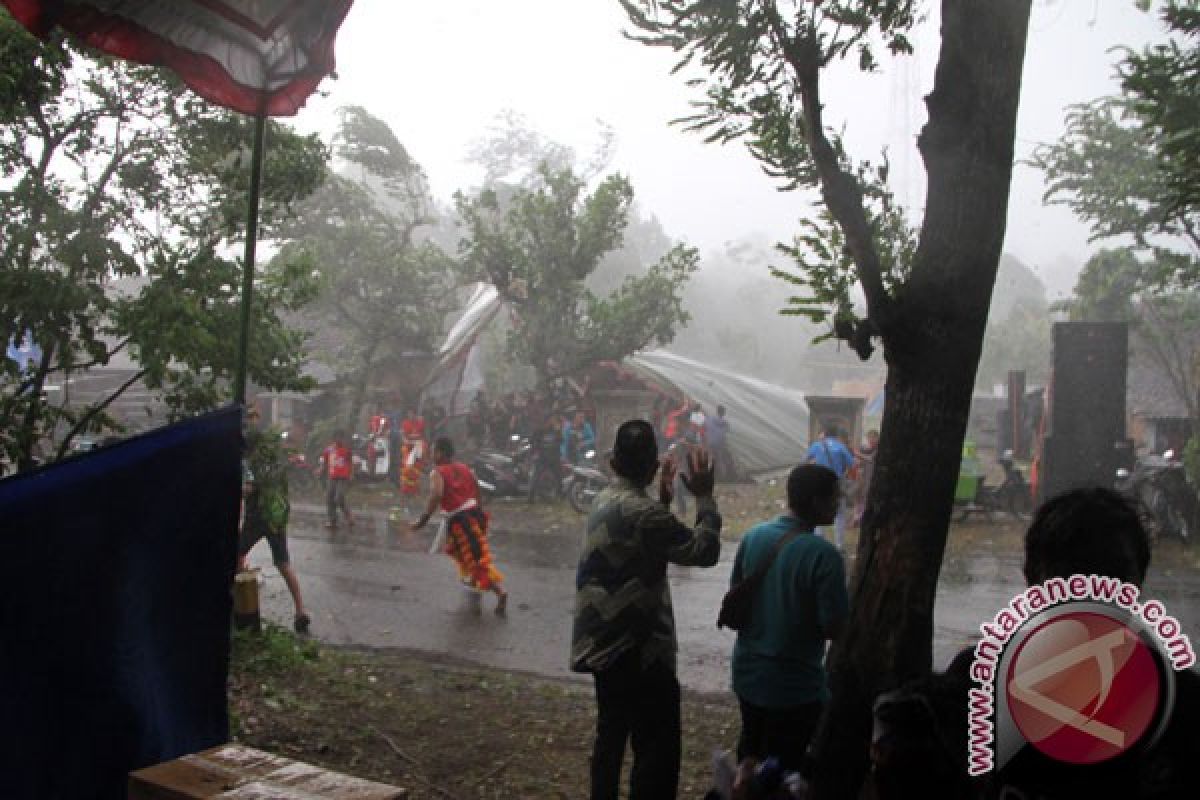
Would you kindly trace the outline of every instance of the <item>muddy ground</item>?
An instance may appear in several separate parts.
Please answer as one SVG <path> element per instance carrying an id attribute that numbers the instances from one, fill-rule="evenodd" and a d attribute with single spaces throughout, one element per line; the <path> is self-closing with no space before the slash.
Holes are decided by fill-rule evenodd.
<path id="1" fill-rule="evenodd" d="M 261 635 L 236 635 L 229 692 L 233 739 L 239 742 L 335 770 L 404 787 L 412 798 L 581 798 L 587 795 L 588 758 L 594 721 L 594 700 L 588 684 L 475 666 L 446 656 L 397 651 L 366 651 L 326 647 L 270 625 Z M 701 798 L 708 787 L 710 751 L 714 745 L 732 746 L 737 734 L 737 711 L 731 697 L 685 693 L 683 705 L 684 748 L 679 797 Z"/>
<path id="2" fill-rule="evenodd" d="M 374 649 L 334 646 L 299 637 L 268 623 L 260 635 L 235 634 L 230 683 L 231 732 L 235 741 L 347 773 L 404 787 L 412 798 L 578 798 L 587 796 L 589 755 L 596 718 L 591 683 L 485 667 L 449 655 L 392 648 Z M 734 746 L 738 730 L 737 705 L 730 694 L 683 692 L 683 757 L 679 797 L 702 797 L 708 787 L 712 748 Z M 576 529 L 582 519 L 561 502 L 527 507 L 520 502 L 491 505 L 496 528 L 537 528 L 550 537 Z M 730 536 L 736 536 L 752 521 L 779 513 L 782 492 L 779 486 L 723 487 L 720 497 Z M 359 485 L 351 498 L 352 506 L 364 512 L 420 508 L 417 500 L 404 501 L 382 486 Z M 416 514 L 399 512 L 395 516 L 406 519 Z"/>
<path id="3" fill-rule="evenodd" d="M 590 682 L 582 679 L 485 666 L 447 651 L 433 652 L 393 647 L 371 649 L 330 644 L 339 639 L 323 635 L 319 611 L 312 640 L 300 640 L 274 625 L 259 636 L 236 636 L 230 681 L 231 730 L 237 741 L 333 769 L 402 786 L 415 798 L 576 798 L 586 796 L 588 759 L 594 723 L 594 705 Z M 973 519 L 952 529 L 942 573 L 943 582 L 962 584 L 963 591 L 992 586 L 994 571 L 1016 572 L 1020 560 L 1023 526 L 1013 521 Z M 685 691 L 680 798 L 701 798 L 708 787 L 712 749 L 733 747 L 738 729 L 736 705 L 730 693 Z M 548 542 L 575 535 L 583 521 L 563 503 L 530 508 L 523 503 L 498 503 L 491 505 L 498 542 L 519 528 L 527 538 L 545 534 Z M 1171 541 L 1157 544 L 1151 583 L 1171 593 L 1173 605 L 1200 606 L 1196 551 Z M 726 522 L 725 537 L 732 541 L 751 524 L 780 512 L 782 487 L 768 485 L 723 487 L 718 495 Z M 405 559 L 404 538 L 396 533 L 420 506 L 413 500 L 403 512 L 404 502 L 383 486 L 356 486 L 351 501 L 361 512 L 378 516 L 381 540 L 398 549 L 387 557 Z M 267 611 L 287 609 L 281 586 L 267 602 Z M 363 540 L 351 549 L 374 552 Z M 279 612 L 266 617 L 288 620 Z M 847 541 L 853 553 L 853 531 Z"/>

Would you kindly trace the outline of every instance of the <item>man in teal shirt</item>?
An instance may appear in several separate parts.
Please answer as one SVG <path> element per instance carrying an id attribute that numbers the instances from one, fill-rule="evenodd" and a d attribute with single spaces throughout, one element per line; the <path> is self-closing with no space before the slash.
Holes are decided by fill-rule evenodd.
<path id="1" fill-rule="evenodd" d="M 789 536 L 766 574 L 755 597 L 751 623 L 739 632 L 732 659 L 733 687 L 739 701 L 742 725 L 737 758 L 777 756 L 785 770 L 799 770 L 807 746 L 829 695 L 824 667 L 825 641 L 838 637 L 849 611 L 843 560 L 832 543 L 814 534 L 814 527 L 831 523 L 839 505 L 838 476 L 830 469 L 814 464 L 795 467 L 787 478 L 788 513 L 754 527 L 743 536 L 736 555 L 731 580 L 735 583 L 759 568 L 769 557 L 782 537 Z"/>

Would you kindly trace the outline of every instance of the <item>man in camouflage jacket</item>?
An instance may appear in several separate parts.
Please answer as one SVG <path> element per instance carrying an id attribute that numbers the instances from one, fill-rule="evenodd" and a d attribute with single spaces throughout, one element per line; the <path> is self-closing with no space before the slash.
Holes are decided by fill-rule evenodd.
<path id="1" fill-rule="evenodd" d="M 675 798 L 681 753 L 680 690 L 676 674 L 676 639 L 666 563 L 707 567 L 715 565 L 719 559 L 721 519 L 713 495 L 713 470 L 707 452 L 696 450 L 684 486 L 697 500 L 697 516 L 694 530 L 669 512 L 675 465 L 667 460 L 660 475 L 658 499 L 646 494 L 659 466 L 654 429 L 644 420 L 630 420 L 618 428 L 611 465 L 619 481 L 599 495 L 588 518 L 586 537 L 576 576 L 577 591 L 572 640 L 571 668 L 594 675 L 598 708 L 597 731 L 591 766 L 592 800 L 616 798 L 626 740 L 632 738 L 633 759 L 630 800 Z"/>

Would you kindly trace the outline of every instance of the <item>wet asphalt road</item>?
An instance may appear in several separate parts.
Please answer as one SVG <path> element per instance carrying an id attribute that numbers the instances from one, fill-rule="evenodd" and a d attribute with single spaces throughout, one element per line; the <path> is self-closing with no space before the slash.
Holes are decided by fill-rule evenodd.
<path id="1" fill-rule="evenodd" d="M 436 525 L 412 535 L 405 525 L 389 525 L 386 514 L 362 515 L 355 529 L 332 532 L 322 528 L 323 512 L 317 505 L 294 505 L 288 544 L 312 620 L 312 636 L 333 644 L 407 648 L 450 655 L 486 665 L 560 677 L 574 676 L 567 668 L 573 600 L 573 578 L 582 532 L 516 533 L 499 526 L 491 538 L 496 565 L 505 573 L 510 599 L 507 617 L 493 616 L 494 596 L 485 596 L 482 614 L 474 614 L 449 557 L 428 553 Z M 948 556 L 942 570 L 935 616 L 934 665 L 941 669 L 985 622 L 1024 587 L 1018 555 L 994 553 L 985 539 L 965 557 Z M 726 542 L 718 565 L 710 569 L 670 567 L 679 645 L 679 677 L 684 686 L 699 691 L 726 691 L 729 683 L 729 659 L 735 636 L 714 626 L 718 605 L 726 588 L 736 545 Z M 1200 644 L 1200 576 L 1194 568 L 1176 568 L 1153 566 L 1145 594 L 1161 599 L 1170 613 L 1180 619 L 1196 647 Z M 251 554 L 251 565 L 263 567 L 262 610 L 267 618 L 289 625 L 292 615 L 291 602 L 283 582 L 271 566 L 268 548 L 260 543 Z"/>

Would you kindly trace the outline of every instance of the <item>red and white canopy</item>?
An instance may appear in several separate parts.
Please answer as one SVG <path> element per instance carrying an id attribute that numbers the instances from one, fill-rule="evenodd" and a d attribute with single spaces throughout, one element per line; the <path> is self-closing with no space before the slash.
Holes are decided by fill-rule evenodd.
<path id="1" fill-rule="evenodd" d="M 20 23 L 41 37 L 56 25 L 72 32 L 91 46 L 132 61 L 172 68 L 200 97 L 248 115 L 294 115 L 325 76 L 334 70 L 334 36 L 354 0 L 100 0 L 0 0 Z"/>

